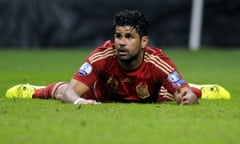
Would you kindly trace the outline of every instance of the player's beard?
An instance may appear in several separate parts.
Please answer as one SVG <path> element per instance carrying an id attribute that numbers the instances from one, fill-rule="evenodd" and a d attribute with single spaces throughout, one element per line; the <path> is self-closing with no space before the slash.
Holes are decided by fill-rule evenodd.
<path id="1" fill-rule="evenodd" d="M 117 50 L 118 53 L 120 52 L 118 51 L 122 51 L 127 52 L 127 55 L 123 56 L 122 56 L 118 54 L 118 56 L 118 60 L 126 65 L 131 64 L 133 62 L 138 60 L 141 55 L 141 50 L 140 50 L 136 53 L 131 55 L 129 52 L 130 51 L 126 48 L 122 47 Z"/>

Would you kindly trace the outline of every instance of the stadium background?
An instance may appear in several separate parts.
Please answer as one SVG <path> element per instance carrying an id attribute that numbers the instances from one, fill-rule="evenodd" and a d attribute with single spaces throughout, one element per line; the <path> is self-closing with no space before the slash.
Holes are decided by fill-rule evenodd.
<path id="1" fill-rule="evenodd" d="M 0 0 L 0 49 L 11 48 L 21 49 L 26 48 L 40 48 L 44 49 L 51 48 L 72 48 L 82 46 L 95 46 L 107 39 L 111 38 L 112 34 L 112 21 L 114 14 L 124 9 L 137 9 L 143 12 L 150 20 L 150 25 L 149 34 L 152 39 L 150 44 L 162 47 L 188 47 L 190 20 L 190 16 L 192 0 L 137 0 L 123 0 L 119 1 L 107 0 Z M 225 48 L 235 48 L 240 46 L 240 1 L 236 0 L 204 0 L 204 6 L 203 21 L 201 42 L 201 46 Z"/>

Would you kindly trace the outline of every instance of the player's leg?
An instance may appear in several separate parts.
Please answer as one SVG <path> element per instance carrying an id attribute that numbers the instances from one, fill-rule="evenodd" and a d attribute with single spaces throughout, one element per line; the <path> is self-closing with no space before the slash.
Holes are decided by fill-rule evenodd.
<path id="1" fill-rule="evenodd" d="M 225 88 L 224 87 L 217 84 L 193 84 L 191 83 L 189 84 L 192 88 L 201 90 L 202 96 L 201 94 L 201 99 L 227 99 L 227 100 L 231 98 L 231 95 L 229 91 Z"/>
<path id="2" fill-rule="evenodd" d="M 51 98 L 56 99 L 60 99 L 60 98 L 63 94 L 64 91 L 68 84 L 64 82 L 55 82 L 57 83 L 50 84 L 46 86 L 39 86 L 27 84 L 21 84 L 14 86 L 10 88 L 6 91 L 6 97 L 9 98 L 34 98 L 49 99 Z"/>
<path id="3" fill-rule="evenodd" d="M 64 92 L 66 87 L 67 87 L 68 83 L 62 82 L 57 82 L 55 83 L 49 84 L 49 85 L 43 88 L 37 89 L 36 90 L 34 94 L 33 93 L 32 98 L 50 99 L 60 99 L 60 96 L 61 98 Z"/>

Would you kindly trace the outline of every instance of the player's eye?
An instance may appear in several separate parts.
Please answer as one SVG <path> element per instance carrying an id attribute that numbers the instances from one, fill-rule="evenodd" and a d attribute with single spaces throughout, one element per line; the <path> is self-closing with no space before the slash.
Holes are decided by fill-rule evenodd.
<path id="1" fill-rule="evenodd" d="M 128 38 L 133 38 L 132 34 L 128 33 L 129 34 L 125 34 L 125 38 L 130 39 Z"/>
<path id="2" fill-rule="evenodd" d="M 119 33 L 116 33 L 115 32 L 114 37 L 119 39 L 123 36 Z"/>

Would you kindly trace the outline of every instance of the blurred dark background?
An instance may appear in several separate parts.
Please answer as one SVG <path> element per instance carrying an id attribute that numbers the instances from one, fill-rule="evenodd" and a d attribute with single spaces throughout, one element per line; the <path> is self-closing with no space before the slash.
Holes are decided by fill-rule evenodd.
<path id="1" fill-rule="evenodd" d="M 188 45 L 192 0 L 121 0 L 117 1 L 111 0 L 0 0 L 0 48 L 16 48 L 20 49 L 27 48 L 48 48 L 52 47 L 73 48 L 81 46 L 95 46 L 104 41 L 112 37 L 112 19 L 116 13 L 124 9 L 136 9 L 143 12 L 150 20 L 150 26 L 149 33 L 151 40 L 151 44 L 160 47 L 187 47 Z M 204 7 L 201 46 L 227 48 L 234 47 L 240 47 L 240 0 L 204 0 Z"/>

